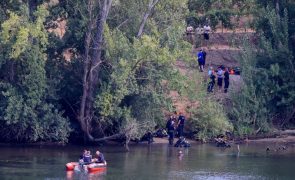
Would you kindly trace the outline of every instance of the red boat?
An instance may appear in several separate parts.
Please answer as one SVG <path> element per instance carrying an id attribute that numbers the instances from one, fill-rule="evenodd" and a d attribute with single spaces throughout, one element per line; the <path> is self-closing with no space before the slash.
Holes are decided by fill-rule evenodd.
<path id="1" fill-rule="evenodd" d="M 69 171 L 73 171 L 78 164 L 79 166 L 79 163 L 77 162 L 70 162 L 66 164 L 66 170 Z"/>
<path id="2" fill-rule="evenodd" d="M 66 164 L 66 170 L 68 171 L 72 171 L 76 169 L 80 171 L 82 170 L 83 171 L 88 171 L 90 173 L 98 172 L 102 172 L 106 170 L 106 164 L 102 163 L 92 163 L 88 165 L 83 165 L 84 168 L 83 169 L 81 165 L 80 167 L 78 162 L 70 162 Z"/>
<path id="3" fill-rule="evenodd" d="M 93 163 L 87 166 L 87 168 L 89 173 L 98 172 L 102 172 L 106 170 L 106 164 L 102 163 Z"/>

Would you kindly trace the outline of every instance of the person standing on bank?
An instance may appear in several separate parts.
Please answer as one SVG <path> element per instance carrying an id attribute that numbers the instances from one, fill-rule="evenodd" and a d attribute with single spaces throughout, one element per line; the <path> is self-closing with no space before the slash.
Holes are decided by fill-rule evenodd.
<path id="1" fill-rule="evenodd" d="M 227 93 L 229 85 L 229 72 L 228 68 L 225 68 L 224 77 L 224 93 Z"/>
<path id="2" fill-rule="evenodd" d="M 195 48 L 200 47 L 198 46 L 202 46 L 202 41 L 203 29 L 200 24 L 195 30 Z"/>
<path id="3" fill-rule="evenodd" d="M 206 61 L 206 57 L 207 53 L 206 53 L 205 49 L 202 49 L 203 55 L 203 60 L 204 58 L 203 63 L 203 68 L 205 68 Z"/>
<path id="4" fill-rule="evenodd" d="M 174 117 L 172 116 L 171 115 L 167 122 L 166 126 L 169 138 L 169 144 L 172 145 L 173 145 L 174 137 L 174 133 L 175 129 L 174 125 L 175 125 Z"/>
<path id="5" fill-rule="evenodd" d="M 215 82 L 215 77 L 216 79 L 215 72 L 213 69 L 213 67 L 210 67 L 210 69 L 208 73 L 209 76 L 211 81 L 209 82 L 207 90 L 210 94 L 211 91 L 212 93 L 214 88 Z"/>
<path id="6" fill-rule="evenodd" d="M 178 126 L 178 132 L 179 138 L 183 136 L 183 132 L 185 120 L 185 117 L 182 113 L 181 111 L 178 119 L 178 123 L 177 128 Z"/>
<path id="7" fill-rule="evenodd" d="M 205 42 L 208 41 L 209 41 L 209 34 L 211 30 L 210 26 L 207 24 L 206 24 L 203 29 L 204 33 L 204 38 Z"/>
<path id="8" fill-rule="evenodd" d="M 202 49 L 198 52 L 198 54 L 197 55 L 199 67 L 200 72 L 203 72 L 204 68 L 204 55 Z"/>
<path id="9" fill-rule="evenodd" d="M 217 73 L 217 84 L 219 88 L 220 91 L 222 89 L 223 79 L 223 75 L 224 73 L 221 67 L 219 67 Z"/>

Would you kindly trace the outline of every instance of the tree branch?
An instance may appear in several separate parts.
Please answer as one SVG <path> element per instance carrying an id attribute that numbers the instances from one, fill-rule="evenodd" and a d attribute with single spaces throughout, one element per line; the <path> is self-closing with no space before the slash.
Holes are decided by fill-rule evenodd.
<path id="1" fill-rule="evenodd" d="M 129 20 L 129 18 L 125 20 L 120 24 L 118 25 L 116 29 L 119 29 L 122 25 L 126 24 Z"/>
<path id="2" fill-rule="evenodd" d="M 137 34 L 137 38 L 140 38 L 143 32 L 146 22 L 154 8 L 159 1 L 160 0 L 150 0 L 148 6 L 148 8 L 143 17 L 140 24 L 139 30 Z"/>

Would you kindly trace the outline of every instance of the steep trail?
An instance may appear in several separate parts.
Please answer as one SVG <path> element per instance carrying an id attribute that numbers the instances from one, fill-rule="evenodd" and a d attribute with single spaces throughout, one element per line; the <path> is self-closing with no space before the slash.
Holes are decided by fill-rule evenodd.
<path id="1" fill-rule="evenodd" d="M 186 37 L 193 40 L 191 54 L 195 61 L 193 65 L 187 62 L 181 60 L 177 60 L 174 64 L 175 68 L 183 75 L 192 78 L 198 69 L 196 54 L 200 49 L 205 49 L 207 53 L 206 64 L 204 72 L 200 72 L 199 76 L 203 77 L 201 81 L 208 82 L 208 74 L 207 76 L 208 69 L 211 65 L 215 69 L 221 65 L 228 67 L 239 67 L 239 63 L 238 59 L 240 55 L 243 42 L 245 38 L 249 39 L 254 42 L 255 42 L 254 34 L 255 32 L 251 30 L 244 30 L 230 31 L 226 31 L 222 32 L 218 29 L 213 33 L 210 34 L 210 39 L 208 42 L 204 42 L 203 36 Z M 230 75 L 230 84 L 229 88 L 228 93 L 224 93 L 223 90 L 219 90 L 215 85 L 214 92 L 210 94 L 215 100 L 220 102 L 226 106 L 230 101 L 230 93 L 237 91 L 241 88 L 242 80 L 239 75 Z M 193 102 L 189 101 L 187 97 L 181 97 L 177 91 L 171 91 L 169 95 L 172 99 L 173 105 L 178 112 L 188 112 L 192 108 L 197 108 L 199 104 L 198 102 Z M 197 47 L 195 46 L 198 37 L 201 41 Z M 189 113 L 185 114 L 189 117 Z"/>
<path id="2" fill-rule="evenodd" d="M 250 42 L 255 43 L 256 39 L 255 38 L 255 33 L 252 29 L 243 30 L 229 31 L 227 30 L 222 32 L 219 28 L 216 31 L 210 34 L 210 39 L 206 43 L 202 36 L 201 38 L 201 46 L 197 47 L 193 47 L 192 54 L 196 57 L 196 53 L 201 49 L 205 49 L 207 53 L 206 64 L 204 74 L 204 78 L 206 79 L 210 78 L 207 75 L 208 69 L 211 65 L 215 69 L 222 65 L 230 68 L 239 67 L 239 59 L 238 59 L 241 55 L 242 48 L 244 43 L 246 39 L 252 41 Z M 227 107 L 227 105 L 230 101 L 230 95 L 231 93 L 239 91 L 241 87 L 243 82 L 240 75 L 230 75 L 230 85 L 227 93 L 223 93 L 223 89 L 219 90 L 218 89 L 217 85 L 215 85 L 215 89 L 212 95 L 215 99 L 223 104 Z"/>

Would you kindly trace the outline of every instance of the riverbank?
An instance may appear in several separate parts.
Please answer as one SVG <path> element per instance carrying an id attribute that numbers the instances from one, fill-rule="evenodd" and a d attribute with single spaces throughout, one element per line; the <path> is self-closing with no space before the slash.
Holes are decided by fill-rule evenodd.
<path id="1" fill-rule="evenodd" d="M 247 142 L 262 143 L 295 143 L 295 130 L 287 130 L 283 131 L 281 131 L 274 133 L 276 134 L 272 136 L 274 137 L 262 138 L 248 139 Z"/>
<path id="2" fill-rule="evenodd" d="M 268 145 L 288 145 L 295 148 L 295 130 L 286 130 L 284 131 L 279 131 L 270 136 L 258 136 L 254 137 L 246 138 L 242 140 L 235 140 L 229 142 L 232 144 L 247 143 L 254 144 L 256 143 Z M 166 138 L 154 138 L 154 140 L 153 144 L 166 144 L 168 143 L 168 139 Z M 190 139 L 186 139 L 191 145 L 200 144 L 202 144 L 202 142 Z M 175 140 L 176 143 L 177 139 L 177 137 Z"/>
<path id="3" fill-rule="evenodd" d="M 295 130 L 286 130 L 284 131 L 279 131 L 274 133 L 274 134 L 267 136 L 268 135 L 249 137 L 244 139 L 231 141 L 231 143 L 261 143 L 270 144 L 274 143 L 285 144 L 294 144 L 295 147 Z M 35 143 L 0 143 L 0 146 L 5 146 L 9 145 L 14 146 L 14 145 L 23 146 L 57 146 L 76 145 L 86 145 L 82 143 L 81 144 L 73 143 L 69 143 L 47 142 L 37 142 Z M 91 143 L 87 145 L 93 146 L 91 145 L 98 146 L 96 145 L 103 146 L 112 146 L 123 145 L 123 142 L 113 141 L 106 141 L 105 143 L 99 144 Z M 155 137 L 152 139 L 154 140 L 152 144 L 168 144 L 168 137 L 161 138 Z M 204 144 L 203 142 L 194 140 L 186 138 L 187 141 L 192 145 L 200 144 Z M 129 145 L 140 145 L 149 143 L 147 141 L 139 142 L 140 143 L 131 141 Z M 175 137 L 174 142 L 175 142 L 179 139 Z"/>

